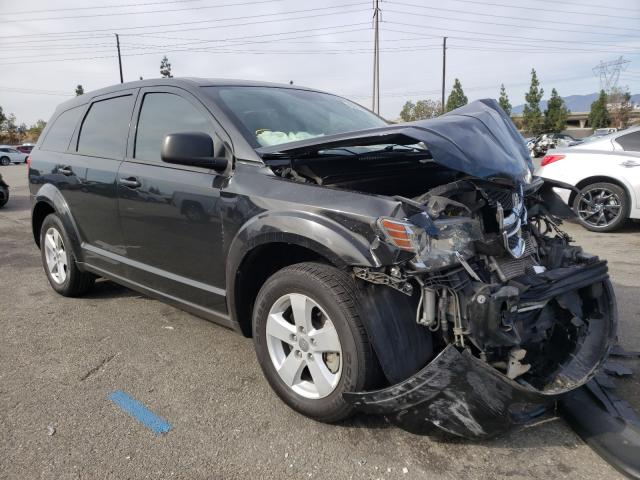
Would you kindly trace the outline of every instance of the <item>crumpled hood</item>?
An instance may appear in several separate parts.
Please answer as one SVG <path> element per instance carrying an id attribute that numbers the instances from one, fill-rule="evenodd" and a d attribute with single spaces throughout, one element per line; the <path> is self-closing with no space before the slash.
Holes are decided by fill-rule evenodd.
<path id="1" fill-rule="evenodd" d="M 437 118 L 384 127 L 315 138 L 256 149 L 260 155 L 279 153 L 285 153 L 293 155 L 309 153 L 322 149 L 352 146 L 372 145 L 390 143 L 407 145 L 422 142 L 426 144 L 435 162 L 446 167 L 457 170 L 478 178 L 489 179 L 498 177 L 509 179 L 518 184 L 529 183 L 533 167 L 524 139 L 517 131 L 511 120 L 494 99 L 484 99 L 476 101 L 447 113 Z"/>

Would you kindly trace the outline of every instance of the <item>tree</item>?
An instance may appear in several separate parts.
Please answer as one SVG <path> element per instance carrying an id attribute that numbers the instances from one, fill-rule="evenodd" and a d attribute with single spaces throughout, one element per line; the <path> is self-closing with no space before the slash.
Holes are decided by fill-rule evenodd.
<path id="1" fill-rule="evenodd" d="M 35 142 L 37 141 L 40 135 L 46 126 L 46 122 L 42 119 L 38 119 L 27 131 L 26 138 L 28 141 Z"/>
<path id="2" fill-rule="evenodd" d="M 18 127 L 16 124 L 16 118 L 15 114 L 11 113 L 6 117 L 4 124 L 4 128 L 7 134 L 9 144 L 10 143 L 17 143 L 18 139 Z"/>
<path id="3" fill-rule="evenodd" d="M 550 132 L 559 133 L 565 129 L 569 111 L 567 109 L 563 99 L 558 94 L 557 90 L 553 87 L 550 98 L 547 104 L 547 108 L 544 113 L 545 117 L 545 131 Z"/>
<path id="4" fill-rule="evenodd" d="M 539 83 L 535 69 L 532 69 L 531 74 L 531 83 L 529 91 L 525 96 L 526 103 L 523 109 L 523 127 L 525 131 L 533 135 L 538 135 L 544 132 L 544 121 L 540 107 L 540 102 L 545 91 L 539 87 Z"/>
<path id="5" fill-rule="evenodd" d="M 591 104 L 590 113 L 588 119 L 590 127 L 594 129 L 608 127 L 610 122 L 609 114 L 607 108 L 607 96 L 604 90 L 601 90 L 598 99 Z"/>
<path id="6" fill-rule="evenodd" d="M 78 84 L 75 90 L 76 97 L 84 94 L 84 89 L 82 85 L 80 84 Z"/>
<path id="7" fill-rule="evenodd" d="M 498 101 L 500 107 L 504 110 L 506 114 L 510 116 L 512 110 L 512 106 L 507 95 L 506 90 L 503 83 L 502 85 L 501 83 L 500 95 Z"/>
<path id="8" fill-rule="evenodd" d="M 460 81 L 456 78 L 451 92 L 447 100 L 446 105 L 446 111 L 450 111 L 465 105 L 469 102 L 463 91 Z"/>
<path id="9" fill-rule="evenodd" d="M 407 122 L 431 118 L 437 117 L 441 112 L 442 109 L 441 102 L 427 99 L 418 101 L 415 104 L 411 101 L 407 101 L 400 112 L 400 117 L 403 121 Z"/>
<path id="10" fill-rule="evenodd" d="M 160 68 L 160 73 L 162 78 L 173 78 L 171 70 L 171 64 L 168 60 L 167 55 L 163 56 L 163 57 L 161 61 Z"/>
<path id="11" fill-rule="evenodd" d="M 617 87 L 612 89 L 608 96 L 608 108 L 610 113 L 611 125 L 617 128 L 624 128 L 628 127 L 631 113 L 633 109 L 633 105 L 631 103 L 631 95 L 627 89 L 624 89 Z"/>
<path id="12" fill-rule="evenodd" d="M 0 129 L 2 129 L 6 120 L 6 116 L 3 111 L 2 107 L 0 105 Z"/>

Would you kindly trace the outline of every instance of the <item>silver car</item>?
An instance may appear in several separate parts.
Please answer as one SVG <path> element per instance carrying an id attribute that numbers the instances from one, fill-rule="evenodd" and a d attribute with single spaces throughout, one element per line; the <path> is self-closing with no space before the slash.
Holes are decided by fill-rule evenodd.
<path id="1" fill-rule="evenodd" d="M 15 149 L 7 145 L 0 145 L 0 165 L 6 166 L 12 163 L 26 163 L 27 158 L 29 154 L 22 153 Z"/>

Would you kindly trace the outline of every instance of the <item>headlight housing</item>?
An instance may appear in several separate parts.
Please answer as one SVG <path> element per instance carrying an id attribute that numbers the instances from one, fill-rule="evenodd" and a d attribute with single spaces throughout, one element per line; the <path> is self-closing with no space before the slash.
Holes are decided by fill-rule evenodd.
<path id="1" fill-rule="evenodd" d="M 428 247 L 428 236 L 423 229 L 411 223 L 388 217 L 380 217 L 377 221 L 378 228 L 382 233 L 385 241 L 399 249 L 419 254 Z"/>

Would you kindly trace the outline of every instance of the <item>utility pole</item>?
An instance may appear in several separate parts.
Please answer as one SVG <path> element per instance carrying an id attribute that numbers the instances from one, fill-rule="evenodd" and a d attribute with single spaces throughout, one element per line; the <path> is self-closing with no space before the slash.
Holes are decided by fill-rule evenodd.
<path id="1" fill-rule="evenodd" d="M 374 11 L 373 15 L 374 33 L 374 48 L 373 71 L 373 81 L 372 104 L 372 111 L 379 114 L 380 103 L 379 70 L 379 21 L 380 15 L 379 0 L 374 0 Z"/>
<path id="2" fill-rule="evenodd" d="M 443 49 L 442 54 L 443 58 L 442 63 L 442 84 L 441 99 L 441 103 L 442 113 L 445 113 L 445 88 L 446 66 L 446 44 L 447 38 L 446 35 L 443 39 Z"/>
<path id="3" fill-rule="evenodd" d="M 120 82 L 123 83 L 123 78 L 122 67 L 121 56 L 119 39 L 119 35 L 115 34 L 117 45 L 118 60 L 119 64 Z"/>

